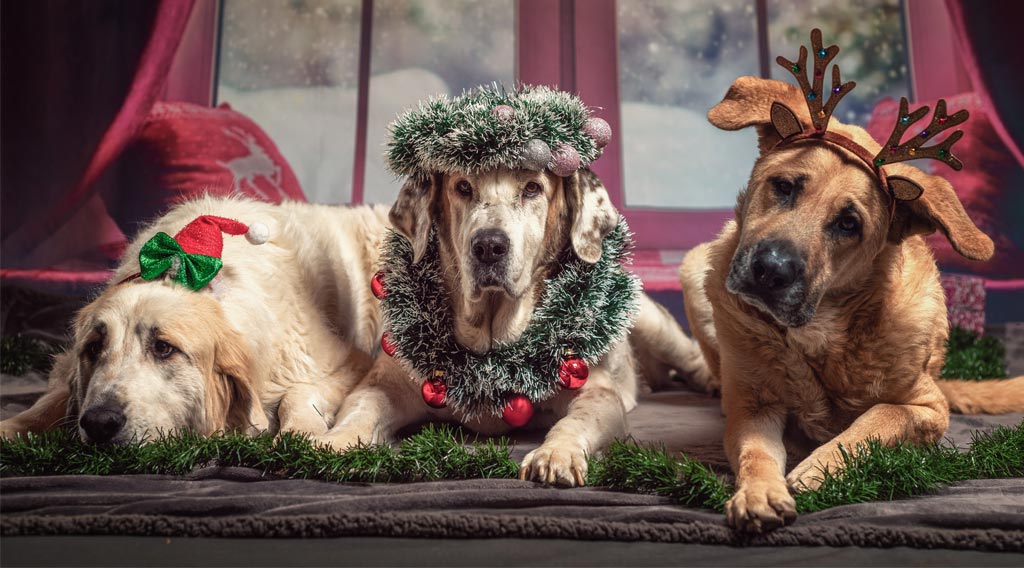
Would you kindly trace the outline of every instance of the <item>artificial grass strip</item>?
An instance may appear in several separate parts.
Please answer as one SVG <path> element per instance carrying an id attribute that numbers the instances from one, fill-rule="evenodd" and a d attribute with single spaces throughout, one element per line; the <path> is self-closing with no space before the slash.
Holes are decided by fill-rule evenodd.
<path id="1" fill-rule="evenodd" d="M 950 330 L 950 334 L 947 343 L 947 352 L 944 366 L 941 374 L 942 378 L 970 380 L 980 380 L 1007 377 L 1007 370 L 1005 362 L 1005 347 L 999 340 L 991 336 L 980 337 L 977 333 L 959 327 L 955 327 Z"/>
<path id="2" fill-rule="evenodd" d="M 154 474 L 182 475 L 207 465 L 249 467 L 274 476 L 342 482 L 410 482 L 446 479 L 509 478 L 518 474 L 519 465 L 510 458 L 511 444 L 504 438 L 468 444 L 463 432 L 446 425 L 428 425 L 419 433 L 408 438 L 395 449 L 387 445 L 359 446 L 340 453 L 313 442 L 305 435 L 284 433 L 276 437 L 268 436 L 250 437 L 239 434 L 216 434 L 208 437 L 187 432 L 173 433 L 144 444 L 104 445 L 83 444 L 71 430 L 57 430 L 0 441 L 0 476 Z"/>
<path id="3" fill-rule="evenodd" d="M 312 442 L 308 437 L 287 432 L 277 437 L 222 434 L 206 437 L 188 433 L 172 434 L 146 444 L 103 446 L 82 444 L 71 430 L 59 430 L 0 441 L 0 476 L 62 475 L 163 474 L 182 475 L 207 465 L 247 467 L 281 477 L 343 482 L 406 482 L 484 478 L 516 478 L 519 465 L 510 457 L 511 445 L 507 438 L 468 442 L 462 431 L 447 425 L 430 425 L 397 446 L 362 446 L 340 453 Z M 915 446 L 904 444 L 887 447 L 874 440 L 844 455 L 845 468 L 838 474 L 824 472 L 820 488 L 796 494 L 798 512 L 807 513 L 847 504 L 900 499 L 931 493 L 945 485 L 964 480 L 1024 477 L 1024 422 L 1017 425 L 976 433 L 969 451 L 961 452 L 949 443 Z M 588 484 L 615 490 L 665 496 L 680 505 L 721 511 L 733 490 L 705 465 L 691 458 L 630 441 L 615 441 L 603 456 L 590 460 Z"/>
<path id="4" fill-rule="evenodd" d="M 657 495 L 667 497 L 680 505 L 723 511 L 725 503 L 733 492 L 732 488 L 724 483 L 709 467 L 684 454 L 676 456 L 669 453 L 663 448 L 640 445 L 634 442 L 616 440 L 600 458 L 590 460 L 587 481 L 589 485 L 606 487 L 616 490 Z"/>

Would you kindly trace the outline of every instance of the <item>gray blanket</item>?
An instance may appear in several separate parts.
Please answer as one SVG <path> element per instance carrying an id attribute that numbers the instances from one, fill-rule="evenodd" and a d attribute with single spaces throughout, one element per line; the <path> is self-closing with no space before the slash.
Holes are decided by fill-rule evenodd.
<path id="1" fill-rule="evenodd" d="M 145 476 L 7 478 L 0 481 L 0 532 L 6 536 L 36 534 L 88 534 L 263 537 L 398 536 L 465 538 L 556 538 L 759 545 L 902 546 L 1024 552 L 1024 480 L 974 481 L 957 484 L 936 494 L 911 500 L 846 506 L 802 516 L 796 524 L 763 537 L 743 539 L 725 526 L 722 516 L 713 512 L 676 507 L 663 498 L 614 492 L 592 488 L 560 490 L 512 480 L 479 480 L 393 485 L 336 484 L 303 480 L 270 479 L 245 468 L 206 468 L 187 477 Z M 639 408 L 630 415 L 631 435 L 636 440 L 662 443 L 670 450 L 684 451 L 723 472 L 728 470 L 721 446 L 723 423 L 716 400 L 682 390 L 645 396 Z M 959 445 L 969 443 L 971 431 L 1018 423 L 1024 416 L 1018 414 L 990 417 L 954 416 L 947 436 Z M 517 438 L 516 458 L 537 445 L 538 435 Z M 808 451 L 794 439 L 791 466 Z"/>

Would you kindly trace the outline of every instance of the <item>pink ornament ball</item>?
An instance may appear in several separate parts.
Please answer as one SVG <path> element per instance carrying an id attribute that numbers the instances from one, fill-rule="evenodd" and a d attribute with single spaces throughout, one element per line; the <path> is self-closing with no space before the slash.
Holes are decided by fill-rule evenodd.
<path id="1" fill-rule="evenodd" d="M 501 122 L 509 122 L 514 117 L 514 110 L 511 106 L 505 105 L 498 105 L 492 108 L 491 115 Z"/>
<path id="2" fill-rule="evenodd" d="M 577 151 L 572 147 L 566 144 L 561 144 L 554 149 L 551 154 L 551 161 L 549 165 L 550 170 L 556 175 L 562 177 L 570 176 L 575 173 L 580 166 L 580 157 Z"/>
<path id="3" fill-rule="evenodd" d="M 599 149 L 604 147 L 610 142 L 612 135 L 612 130 L 608 122 L 600 118 L 589 118 L 584 124 L 583 131 L 588 137 L 594 140 L 595 144 Z"/>

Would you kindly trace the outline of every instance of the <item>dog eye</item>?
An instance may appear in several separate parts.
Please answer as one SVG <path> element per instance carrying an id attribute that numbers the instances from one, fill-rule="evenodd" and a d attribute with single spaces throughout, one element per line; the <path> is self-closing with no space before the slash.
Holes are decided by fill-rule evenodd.
<path id="1" fill-rule="evenodd" d="M 179 351 L 176 347 L 165 341 L 158 340 L 153 343 L 152 350 L 154 355 L 159 359 L 167 359 Z"/>
<path id="2" fill-rule="evenodd" d="M 456 191 L 460 194 L 467 197 L 472 195 L 472 187 L 470 183 L 466 180 L 460 180 L 455 187 Z"/>
<path id="3" fill-rule="evenodd" d="M 780 178 L 772 178 L 770 181 L 775 192 L 781 196 L 788 197 L 792 196 L 795 188 L 794 183 L 789 180 Z"/>
<path id="4" fill-rule="evenodd" d="M 836 220 L 835 225 L 837 229 L 841 232 L 849 235 L 854 234 L 859 230 L 860 224 L 858 219 L 853 215 L 846 214 L 848 215 L 843 215 Z"/>
<path id="5" fill-rule="evenodd" d="M 523 194 L 526 198 L 535 197 L 541 193 L 542 189 L 541 185 L 536 182 L 531 181 L 527 183 L 524 189 Z"/>
<path id="6" fill-rule="evenodd" d="M 95 363 L 98 359 L 103 347 L 103 341 L 100 339 L 96 339 L 86 344 L 83 350 L 83 354 L 91 363 Z"/>

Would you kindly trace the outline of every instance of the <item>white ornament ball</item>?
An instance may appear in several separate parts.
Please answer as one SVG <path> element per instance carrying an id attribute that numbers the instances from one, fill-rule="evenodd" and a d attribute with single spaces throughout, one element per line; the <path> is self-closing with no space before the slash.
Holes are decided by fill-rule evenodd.
<path id="1" fill-rule="evenodd" d="M 584 123 L 583 132 L 594 141 L 598 149 L 605 147 L 610 142 L 612 135 L 612 131 L 608 122 L 600 118 L 590 118 Z"/>
<path id="2" fill-rule="evenodd" d="M 266 243 L 269 239 L 269 227 L 262 223 L 251 223 L 245 236 L 247 240 L 254 245 L 260 245 Z"/>
<path id="3" fill-rule="evenodd" d="M 547 167 L 552 158 L 552 154 L 548 144 L 539 139 L 530 139 L 527 143 L 522 153 L 521 162 L 521 167 L 534 171 L 542 171 Z"/>
<path id="4" fill-rule="evenodd" d="M 492 108 L 491 113 L 495 118 L 502 122 L 509 122 L 514 117 L 514 110 L 511 106 L 505 105 L 498 105 Z"/>
<path id="5" fill-rule="evenodd" d="M 577 151 L 573 147 L 566 144 L 561 144 L 552 151 L 552 157 L 550 166 L 551 172 L 560 177 L 566 177 L 575 173 L 580 166 L 580 157 Z"/>

